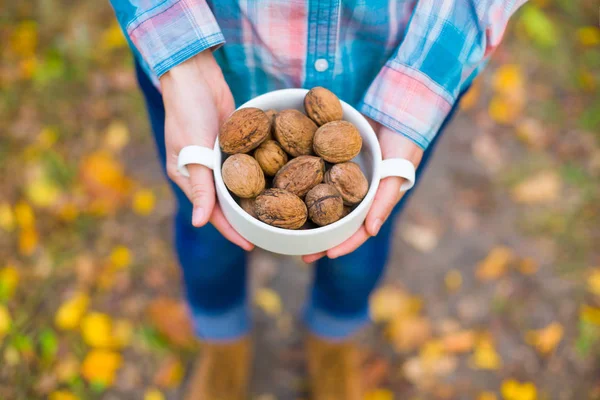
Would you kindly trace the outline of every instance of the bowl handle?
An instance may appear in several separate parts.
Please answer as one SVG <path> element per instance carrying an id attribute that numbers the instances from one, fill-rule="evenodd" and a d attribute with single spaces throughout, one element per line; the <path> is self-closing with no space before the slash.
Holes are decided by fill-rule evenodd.
<path id="1" fill-rule="evenodd" d="M 178 156 L 178 170 L 183 176 L 188 177 L 190 176 L 186 166 L 190 164 L 199 164 L 211 169 L 214 169 L 214 150 L 210 148 L 196 145 L 183 147 Z"/>
<path id="2" fill-rule="evenodd" d="M 382 160 L 380 179 L 383 179 L 391 176 L 404 178 L 407 181 L 402 184 L 400 190 L 402 192 L 407 191 L 413 187 L 415 183 L 415 166 L 408 160 L 400 158 L 394 158 Z"/>

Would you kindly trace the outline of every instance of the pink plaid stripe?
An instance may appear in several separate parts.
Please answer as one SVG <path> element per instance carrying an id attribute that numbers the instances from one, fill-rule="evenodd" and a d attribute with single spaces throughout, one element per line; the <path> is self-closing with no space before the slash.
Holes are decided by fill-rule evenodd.
<path id="1" fill-rule="evenodd" d="M 454 103 L 452 96 L 421 72 L 401 64 L 390 62 L 382 69 L 368 90 L 364 98 L 362 107 L 365 114 L 389 127 L 406 135 L 425 148 L 437 132 Z"/>
<path id="2" fill-rule="evenodd" d="M 219 45 L 225 42 L 218 24 L 205 0 L 168 0 L 142 14 L 130 22 L 126 28 L 132 41 L 148 64 L 152 67 L 155 74 L 159 76 L 175 64 L 182 61 L 207 48 Z"/>

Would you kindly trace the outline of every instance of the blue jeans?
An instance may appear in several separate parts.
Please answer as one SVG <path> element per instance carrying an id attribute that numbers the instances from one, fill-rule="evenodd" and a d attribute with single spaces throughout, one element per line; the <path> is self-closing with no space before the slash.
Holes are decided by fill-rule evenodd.
<path id="1" fill-rule="evenodd" d="M 205 340 L 231 340 L 247 334 L 251 327 L 247 291 L 247 253 L 227 240 L 211 224 L 199 229 L 191 225 L 192 205 L 185 195 L 174 183 L 170 182 L 176 197 L 178 209 L 175 218 L 175 246 L 182 269 L 185 290 L 196 334 Z M 330 339 L 342 339 L 351 335 L 368 323 L 368 302 L 369 296 L 381 278 L 389 253 L 393 228 L 397 216 L 408 200 L 413 191 L 409 191 L 395 209 L 376 237 L 371 238 L 353 253 L 336 259 L 322 259 L 317 262 L 312 286 L 304 312 L 304 320 L 309 330 L 315 334 Z M 136 65 L 138 81 L 144 95 L 158 151 L 163 168 L 166 164 L 164 131 L 165 113 L 162 97 L 143 71 Z M 417 183 L 446 124 L 451 119 L 450 115 L 441 130 L 425 153 L 417 175 Z"/>

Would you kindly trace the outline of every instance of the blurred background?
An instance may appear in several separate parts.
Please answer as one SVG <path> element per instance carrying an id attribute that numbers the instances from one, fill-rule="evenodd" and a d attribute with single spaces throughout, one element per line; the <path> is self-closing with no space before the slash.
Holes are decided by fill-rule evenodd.
<path id="1" fill-rule="evenodd" d="M 375 324 L 360 336 L 368 400 L 474 399 L 479 400 L 600 399 L 600 33 L 596 0 L 533 0 L 514 17 L 503 44 L 461 105 L 462 109 L 444 137 L 422 183 L 398 225 L 387 279 L 371 300 Z M 190 333 L 181 297 L 178 269 L 170 246 L 173 201 L 156 159 L 142 100 L 137 90 L 130 54 L 107 1 L 44 0 L 11 2 L 3 0 L 0 9 L 0 399 L 133 399 L 156 400 L 179 398 L 198 347 Z M 258 250 L 253 253 L 252 278 L 257 347 L 253 387 L 254 400 L 308 399 L 301 326 L 296 319 L 311 271 L 299 259 L 279 257 Z"/>

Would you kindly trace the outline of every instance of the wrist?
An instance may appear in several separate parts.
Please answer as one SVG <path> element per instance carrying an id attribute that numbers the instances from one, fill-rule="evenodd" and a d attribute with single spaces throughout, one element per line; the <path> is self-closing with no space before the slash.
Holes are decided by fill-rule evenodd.
<path id="1" fill-rule="evenodd" d="M 192 85 L 196 83 L 205 83 L 204 75 L 213 68 L 219 68 L 210 49 L 201 52 L 181 63 L 173 67 L 159 78 L 162 87 L 169 86 L 179 82 L 185 82 L 186 85 Z"/>

